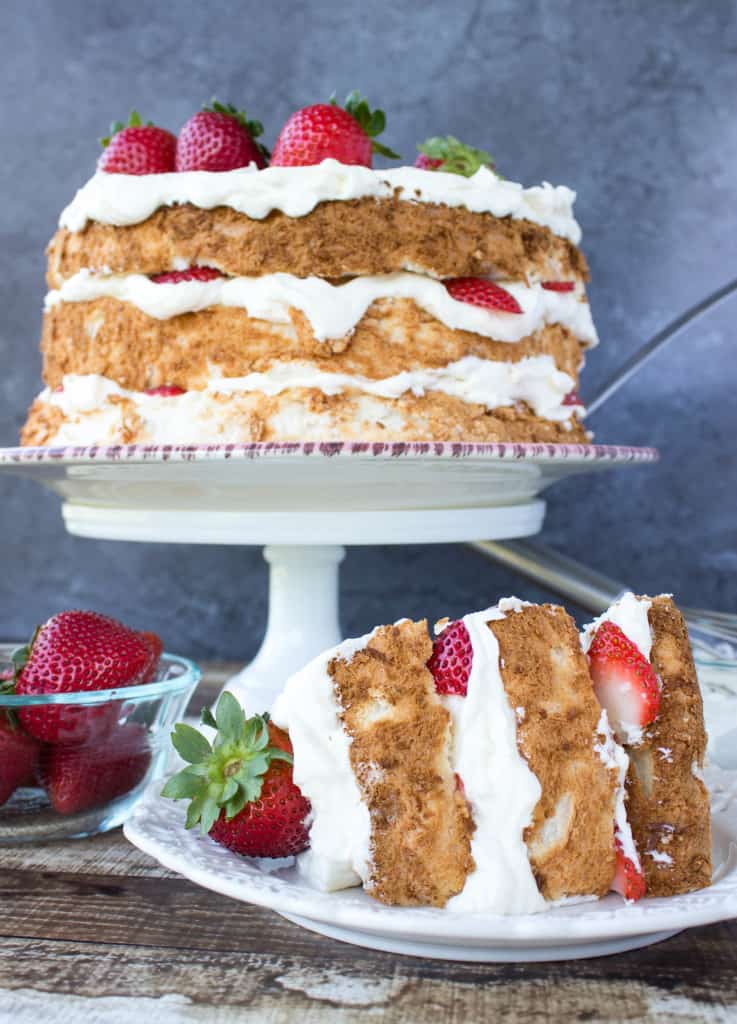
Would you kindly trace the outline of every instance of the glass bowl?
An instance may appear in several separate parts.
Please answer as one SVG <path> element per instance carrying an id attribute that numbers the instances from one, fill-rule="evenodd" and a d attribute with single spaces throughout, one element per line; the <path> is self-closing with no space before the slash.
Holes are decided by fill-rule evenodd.
<path id="1" fill-rule="evenodd" d="M 163 653 L 154 682 L 110 690 L 32 696 L 0 694 L 0 844 L 86 837 L 123 824 L 148 784 L 163 777 L 171 748 L 170 734 L 174 724 L 182 718 L 190 698 L 202 675 L 197 665 L 183 657 Z M 18 645 L 0 644 L 0 675 L 12 671 L 11 655 Z M 30 737 L 26 727 L 37 736 L 55 740 L 46 743 Z"/>
<path id="2" fill-rule="evenodd" d="M 695 664 L 703 698 L 705 722 L 708 736 L 707 752 L 710 759 L 724 769 L 737 769 L 737 659 L 709 659 L 696 652 L 695 657 Z"/>

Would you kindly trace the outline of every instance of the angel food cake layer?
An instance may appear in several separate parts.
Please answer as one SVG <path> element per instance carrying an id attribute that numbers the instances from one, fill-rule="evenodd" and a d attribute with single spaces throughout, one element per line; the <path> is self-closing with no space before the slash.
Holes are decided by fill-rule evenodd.
<path id="1" fill-rule="evenodd" d="M 587 267 L 578 247 L 581 233 L 572 213 L 574 193 L 563 187 L 522 188 L 482 166 L 471 177 L 415 167 L 375 170 L 327 159 L 317 165 L 131 175 L 98 171 L 62 214 L 59 230 L 51 242 L 42 345 L 46 388 L 33 405 L 22 435 L 23 444 L 162 443 L 223 443 L 314 440 L 521 441 L 570 442 L 587 440 L 577 388 L 585 350 L 598 342 L 585 294 Z"/>
<path id="2" fill-rule="evenodd" d="M 361 884 L 374 898 L 393 905 L 433 905 L 450 910 L 510 914 L 541 912 L 568 898 L 598 898 L 613 889 L 629 899 L 686 892 L 709 884 L 711 876 L 708 798 L 699 777 L 703 754 L 703 722 L 687 639 L 677 609 L 667 598 L 647 599 L 629 595 L 579 637 L 574 622 L 561 607 L 530 605 L 513 598 L 452 623 L 439 623 L 432 641 L 425 622 L 401 621 L 325 652 L 289 681 L 272 710 L 275 723 L 288 731 L 294 754 L 293 780 L 311 804 L 309 848 L 298 857 L 299 868 L 310 883 L 327 891 Z M 629 675 L 631 652 L 604 648 L 596 635 L 604 622 L 650 646 L 662 703 L 641 704 L 646 694 Z M 635 701 L 610 699 L 620 692 L 635 694 Z M 659 753 L 665 771 L 649 766 Z M 618 742 L 609 723 L 609 713 L 615 720 Z"/>

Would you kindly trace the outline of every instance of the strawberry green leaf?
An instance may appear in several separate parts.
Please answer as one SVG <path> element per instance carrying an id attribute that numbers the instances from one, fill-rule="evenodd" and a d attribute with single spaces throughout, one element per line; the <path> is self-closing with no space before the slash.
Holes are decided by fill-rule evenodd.
<path id="1" fill-rule="evenodd" d="M 177 723 L 171 737 L 173 745 L 183 759 L 193 764 L 204 761 L 212 752 L 212 748 L 206 738 L 194 728 L 184 723 Z"/>
<path id="2" fill-rule="evenodd" d="M 376 137 L 383 132 L 386 126 L 386 117 L 384 111 L 379 109 L 372 112 L 366 99 L 362 98 L 358 90 L 354 90 L 345 98 L 344 109 L 355 119 L 372 142 L 372 151 L 391 159 L 400 159 L 399 155 L 387 147 L 376 141 Z M 334 94 L 330 99 L 331 104 L 338 105 Z"/>
<path id="3" fill-rule="evenodd" d="M 218 702 L 215 714 L 216 727 L 224 741 L 236 741 L 243 732 L 245 724 L 245 715 L 239 702 L 230 692 L 224 691 Z"/>
<path id="4" fill-rule="evenodd" d="M 469 177 L 475 173 L 483 166 L 495 171 L 495 165 L 492 157 L 485 151 L 466 145 L 451 135 L 444 137 L 432 137 L 417 146 L 418 150 L 431 159 L 441 161 L 440 165 L 433 170 L 459 174 Z"/>
<path id="5" fill-rule="evenodd" d="M 200 790 L 202 785 L 201 777 L 195 774 L 190 773 L 188 769 L 184 769 L 169 779 L 161 791 L 161 795 L 174 800 L 195 797 Z"/>
<path id="6" fill-rule="evenodd" d="M 217 723 L 209 707 L 205 706 L 201 712 L 201 723 L 204 725 L 217 730 Z"/>
<path id="7" fill-rule="evenodd" d="M 119 121 L 115 121 L 111 123 L 109 135 L 100 139 L 101 146 L 105 148 L 109 145 L 113 136 L 118 133 L 129 127 L 142 127 L 144 123 L 140 115 L 137 111 L 132 110 L 127 123 Z M 146 127 L 153 127 L 153 122 L 148 120 L 145 124 Z"/>

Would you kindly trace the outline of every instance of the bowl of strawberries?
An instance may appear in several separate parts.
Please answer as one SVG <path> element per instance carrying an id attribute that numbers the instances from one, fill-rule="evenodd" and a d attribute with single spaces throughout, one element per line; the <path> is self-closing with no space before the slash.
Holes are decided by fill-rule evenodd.
<path id="1" fill-rule="evenodd" d="M 172 726 L 181 717 L 200 678 L 199 668 L 188 659 L 164 653 L 159 637 L 153 633 L 136 631 L 107 616 L 87 611 L 61 612 L 39 627 L 27 645 L 0 644 L 0 843 L 76 838 L 108 830 L 123 823 L 148 783 L 165 775 Z"/>

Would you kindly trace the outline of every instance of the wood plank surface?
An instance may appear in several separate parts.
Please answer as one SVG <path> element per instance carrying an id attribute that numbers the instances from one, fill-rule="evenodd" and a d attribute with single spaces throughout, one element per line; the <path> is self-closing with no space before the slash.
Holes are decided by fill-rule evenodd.
<path id="1" fill-rule="evenodd" d="M 126 842 L 120 830 L 87 840 L 0 848 L 0 1021 L 18 1024 L 89 1022 L 172 1024 L 180 1022 L 328 1024 L 379 1019 L 390 1024 L 428 1021 L 453 1024 L 481 1022 L 672 1021 L 679 1023 L 737 1021 L 737 921 L 690 931 L 643 950 L 606 958 L 546 964 L 486 965 L 428 960 L 375 952 L 326 939 L 287 922 L 274 913 L 220 897 L 166 871 Z M 209 698 L 228 670 L 227 666 L 209 679 L 199 699 Z"/>

